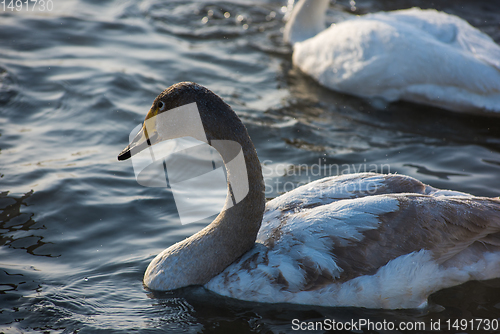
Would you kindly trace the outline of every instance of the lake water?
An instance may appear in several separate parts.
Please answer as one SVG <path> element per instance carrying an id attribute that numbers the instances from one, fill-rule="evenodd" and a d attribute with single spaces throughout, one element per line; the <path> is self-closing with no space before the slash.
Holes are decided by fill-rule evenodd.
<path id="1" fill-rule="evenodd" d="M 292 319 L 315 321 L 326 319 L 406 322 L 423 321 L 428 324 L 440 320 L 444 332 L 470 332 L 466 330 L 444 330 L 448 319 L 500 318 L 500 280 L 470 283 L 433 294 L 430 309 L 393 311 L 250 303 L 224 298 L 196 286 L 169 293 L 152 293 L 142 286 L 142 278 L 149 261 L 161 250 L 203 228 L 211 219 L 182 226 L 170 189 L 141 187 L 136 181 L 131 162 L 118 162 L 116 156 L 127 144 L 131 130 L 142 121 L 154 98 L 165 88 L 178 81 L 194 81 L 209 88 L 230 104 L 246 124 L 266 171 L 267 197 L 272 198 L 302 183 L 332 174 L 370 170 L 411 175 L 432 186 L 486 196 L 500 196 L 500 119 L 456 114 L 434 108 L 404 103 L 375 108 L 366 101 L 325 90 L 292 67 L 290 49 L 281 42 L 285 1 L 123 1 L 67 0 L 50 2 L 52 11 L 22 7 L 20 11 L 0 10 L 0 333 L 152 333 L 171 332 L 204 333 L 292 332 Z M 333 21 L 341 10 L 362 13 L 416 6 L 433 7 L 462 17 L 500 42 L 500 1 L 434 1 L 339 1 L 328 13 Z"/>

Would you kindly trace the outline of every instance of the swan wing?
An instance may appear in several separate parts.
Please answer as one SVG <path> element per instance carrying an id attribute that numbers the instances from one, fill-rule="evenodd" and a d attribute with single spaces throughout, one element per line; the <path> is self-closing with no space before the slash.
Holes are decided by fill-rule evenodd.
<path id="1" fill-rule="evenodd" d="M 371 15 L 382 20 L 396 20 L 412 26 L 416 29 L 431 35 L 437 40 L 442 43 L 452 45 L 457 51 L 462 50 L 474 57 L 490 65 L 500 71 L 500 48 L 491 37 L 470 25 L 468 22 L 454 15 L 452 15 L 432 9 L 424 10 L 417 8 L 410 8 L 412 9 L 394 11 L 389 13 L 376 13 Z"/>
<path id="2" fill-rule="evenodd" d="M 500 103 L 500 78 L 499 63 L 500 47 L 488 37 L 458 17 L 432 10 L 411 9 L 392 12 L 371 14 L 339 23 L 334 25 L 312 38 L 294 45 L 293 62 L 304 72 L 310 75 L 323 85 L 335 90 L 369 98 L 382 98 L 388 101 L 394 101 L 400 99 L 420 103 L 425 103 L 457 111 L 473 111 L 477 110 L 498 111 Z"/>
<path id="3" fill-rule="evenodd" d="M 221 294 L 247 300 L 332 305 L 355 305 L 369 307 L 415 307 L 425 302 L 429 294 L 439 289 L 472 278 L 482 279 L 500 276 L 500 200 L 478 198 L 462 193 L 437 190 L 409 177 L 394 175 L 381 175 L 368 173 L 323 179 L 297 189 L 268 203 L 263 222 L 255 247 L 208 283 L 206 287 Z M 412 292 L 412 298 L 396 289 L 405 298 L 386 298 L 388 294 L 394 293 L 394 284 L 405 282 L 402 288 Z M 496 255 L 487 270 L 477 270 L 477 263 L 484 261 L 486 253 Z M 433 274 L 436 279 L 429 284 L 429 279 Z M 377 285 L 371 289 L 366 287 Z"/>

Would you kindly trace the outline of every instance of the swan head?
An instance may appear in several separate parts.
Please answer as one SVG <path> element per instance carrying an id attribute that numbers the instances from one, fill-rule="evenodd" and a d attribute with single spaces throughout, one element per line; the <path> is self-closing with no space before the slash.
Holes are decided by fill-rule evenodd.
<path id="1" fill-rule="evenodd" d="M 301 42 L 315 36 L 316 35 L 325 29 L 325 14 L 329 5 L 330 0 L 300 0 L 293 8 L 292 13 L 284 29 L 284 41 L 292 45 L 298 42 Z"/>
<path id="2" fill-rule="evenodd" d="M 142 128 L 131 142 L 118 156 L 118 160 L 126 160 L 148 147 L 163 141 L 187 136 L 210 144 L 211 140 L 222 140 L 226 139 L 238 141 L 238 135 L 244 138 L 246 134 L 246 130 L 232 109 L 219 96 L 202 86 L 192 82 L 181 82 L 168 88 L 157 96 L 145 118 Z"/>

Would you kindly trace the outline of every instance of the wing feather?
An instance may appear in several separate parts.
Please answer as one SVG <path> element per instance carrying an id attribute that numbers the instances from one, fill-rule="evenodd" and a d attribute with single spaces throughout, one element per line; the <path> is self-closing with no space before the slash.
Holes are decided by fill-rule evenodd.
<path id="1" fill-rule="evenodd" d="M 265 290 L 268 302 L 285 302 L 299 297 L 305 291 L 320 291 L 334 284 L 342 284 L 363 277 L 375 274 L 397 259 L 414 258 L 409 254 L 430 254 L 435 264 L 430 267 L 462 268 L 484 260 L 485 253 L 500 252 L 500 199 L 477 198 L 464 193 L 438 190 L 407 176 L 366 173 L 323 179 L 301 187 L 268 203 L 262 227 L 259 233 L 255 247 L 208 284 L 209 288 L 223 294 L 254 300 L 258 300 Z"/>

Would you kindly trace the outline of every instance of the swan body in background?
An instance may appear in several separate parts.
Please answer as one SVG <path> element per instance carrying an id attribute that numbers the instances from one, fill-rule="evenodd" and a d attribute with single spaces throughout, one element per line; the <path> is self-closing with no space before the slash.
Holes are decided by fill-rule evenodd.
<path id="1" fill-rule="evenodd" d="M 171 86 L 156 98 L 146 118 L 143 128 L 118 158 L 124 160 L 158 142 L 184 136 L 197 136 L 191 129 L 193 122 L 176 111 L 181 106 L 196 103 L 208 143 L 214 146 L 219 141 L 236 142 L 241 146 L 248 176 L 248 192 L 244 199 L 234 205 L 230 189 L 236 189 L 233 176 L 238 173 L 226 152 L 220 152 L 228 174 L 228 193 L 225 207 L 213 222 L 194 235 L 167 248 L 153 259 L 145 273 L 144 284 L 152 290 L 170 290 L 191 285 L 201 285 L 222 295 L 256 302 L 312 304 L 327 306 L 354 306 L 374 308 L 414 308 L 426 305 L 428 296 L 435 291 L 471 280 L 482 280 L 500 277 L 500 199 L 476 197 L 463 193 L 436 189 L 408 176 L 366 173 L 324 178 L 305 185 L 265 203 L 264 184 L 260 162 L 245 127 L 229 105 L 211 91 L 194 83 L 185 82 Z M 154 119 L 159 115 L 167 115 L 171 126 L 164 121 Z"/>
<path id="2" fill-rule="evenodd" d="M 475 112 L 495 114 L 500 112 L 500 46 L 489 37 L 459 17 L 434 10 L 424 10 L 417 8 L 376 13 L 359 16 L 334 24 L 325 29 L 325 14 L 330 0 L 301 0 L 294 8 L 284 31 L 284 41 L 293 45 L 293 64 L 324 86 L 330 89 L 366 98 L 379 98 L 389 102 L 400 100 L 430 105 L 458 112 Z"/>

